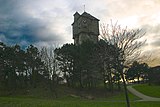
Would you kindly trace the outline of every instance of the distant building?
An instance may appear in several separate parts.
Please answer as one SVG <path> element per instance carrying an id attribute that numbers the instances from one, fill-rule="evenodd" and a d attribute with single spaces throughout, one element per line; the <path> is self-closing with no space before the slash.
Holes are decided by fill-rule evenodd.
<path id="1" fill-rule="evenodd" d="M 73 34 L 74 44 L 77 45 L 78 45 L 85 41 L 89 40 L 94 42 L 95 43 L 99 42 L 98 41 L 99 31 L 99 19 L 98 19 L 86 12 L 85 12 L 80 15 L 77 11 L 74 15 L 74 21 L 72 25 L 73 29 Z"/>

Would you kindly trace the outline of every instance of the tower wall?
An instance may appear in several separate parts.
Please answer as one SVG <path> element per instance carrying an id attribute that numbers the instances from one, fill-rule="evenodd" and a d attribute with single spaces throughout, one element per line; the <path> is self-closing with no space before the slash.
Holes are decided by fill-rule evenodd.
<path id="1" fill-rule="evenodd" d="M 99 20 L 91 15 L 85 12 L 81 15 L 77 12 L 74 15 L 74 23 L 72 24 L 73 28 L 73 35 L 74 43 L 77 45 L 81 44 L 85 41 L 90 40 L 88 41 L 93 41 L 95 44 L 98 40 L 99 30 Z"/>

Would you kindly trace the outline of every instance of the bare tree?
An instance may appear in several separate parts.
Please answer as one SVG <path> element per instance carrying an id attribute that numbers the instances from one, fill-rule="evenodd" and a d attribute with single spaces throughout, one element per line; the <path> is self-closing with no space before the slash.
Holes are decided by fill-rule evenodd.
<path id="1" fill-rule="evenodd" d="M 46 73 L 47 74 L 44 74 L 49 81 L 49 86 L 52 92 L 53 90 L 56 98 L 57 96 L 58 98 L 57 94 L 57 89 L 56 91 L 57 86 L 60 73 L 59 71 L 58 73 L 58 68 L 56 59 L 55 56 L 56 58 L 54 51 L 56 49 L 56 45 L 55 47 L 49 47 L 51 48 L 47 47 L 42 47 L 40 52 L 41 58 L 45 65 Z"/>
<path id="2" fill-rule="evenodd" d="M 112 24 L 112 20 L 110 26 L 109 24 L 105 25 L 106 24 L 101 25 L 101 38 L 108 43 L 117 47 L 117 52 L 120 53 L 118 57 L 117 61 L 115 61 L 115 62 L 117 66 L 117 70 L 120 74 L 123 81 L 123 82 L 125 93 L 127 105 L 127 107 L 130 107 L 129 99 L 127 90 L 125 78 L 124 77 L 125 67 L 132 63 L 132 62 L 141 58 L 140 56 L 141 52 L 140 47 L 142 47 L 145 42 L 145 39 L 144 41 L 143 37 L 145 34 L 142 29 L 137 29 L 135 30 L 131 29 L 131 30 L 126 27 L 125 28 L 121 28 L 121 26 L 116 23 L 114 24 Z M 117 53 L 113 53 L 113 55 L 115 54 Z"/>

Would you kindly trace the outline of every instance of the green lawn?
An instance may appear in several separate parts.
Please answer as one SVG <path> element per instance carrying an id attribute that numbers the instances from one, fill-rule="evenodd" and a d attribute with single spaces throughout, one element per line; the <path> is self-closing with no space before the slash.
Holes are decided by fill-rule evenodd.
<path id="1" fill-rule="evenodd" d="M 68 96 L 61 98 L 55 99 L 51 99 L 33 98 L 20 96 L 14 97 L 15 96 L 9 97 L 0 97 L 0 107 L 124 107 L 126 106 L 124 94 L 122 93 L 120 93 L 108 98 L 98 99 L 90 100 L 79 98 L 74 98 L 70 96 Z M 139 99 L 139 98 L 135 96 L 130 93 L 129 94 L 129 95 L 131 103 L 131 107 L 159 107 L 160 103 L 160 102 L 141 102 L 137 101 L 135 101 Z"/>
<path id="2" fill-rule="evenodd" d="M 6 96 L 0 97 L 0 107 L 126 107 L 124 92 L 119 92 L 121 93 L 114 93 L 106 98 L 97 98 L 93 100 L 89 100 L 84 98 L 78 97 L 74 97 L 66 94 L 65 96 L 56 99 L 54 98 L 46 97 L 42 95 L 37 96 L 37 95 L 33 95 L 36 97 L 31 96 L 19 95 Z M 137 101 L 141 99 L 137 97 L 130 93 L 129 94 L 130 101 L 131 103 L 131 107 L 159 107 L 160 103 L 160 102 L 143 102 Z M 31 95 L 33 94 L 32 92 Z M 36 94 L 36 92 L 34 93 Z M 38 94 L 38 91 L 37 92 Z"/>
<path id="3" fill-rule="evenodd" d="M 152 85 L 144 84 L 141 84 L 133 86 L 135 89 L 144 94 L 149 96 L 156 97 L 160 98 L 160 86 Z"/>
<path id="4" fill-rule="evenodd" d="M 48 100 L 41 99 L 27 98 L 17 98 L 11 97 L 13 98 L 5 97 L 0 97 L 0 107 L 125 107 L 125 102 L 119 101 L 105 101 L 89 100 L 68 100 L 70 99 L 62 100 L 50 100 L 52 99 Z M 132 100 L 131 105 L 131 107 L 159 107 L 160 103 L 160 102 L 133 102 Z"/>

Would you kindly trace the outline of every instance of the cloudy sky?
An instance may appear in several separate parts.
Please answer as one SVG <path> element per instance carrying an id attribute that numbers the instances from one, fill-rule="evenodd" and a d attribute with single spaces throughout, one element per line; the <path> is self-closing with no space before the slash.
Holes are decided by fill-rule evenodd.
<path id="1" fill-rule="evenodd" d="M 146 45 L 143 50 L 147 53 L 152 53 L 152 56 L 156 56 L 156 59 L 160 59 L 157 55 L 160 55 L 160 0 L 0 0 L 0 41 L 9 44 L 15 44 L 17 43 L 23 46 L 26 46 L 30 44 L 33 44 L 37 46 L 50 46 L 54 44 L 60 44 L 69 43 L 73 42 L 72 37 L 72 29 L 71 25 L 73 21 L 73 15 L 77 10 L 81 14 L 84 10 L 84 3 L 85 5 L 85 11 L 100 19 L 100 23 L 110 23 L 110 19 L 117 22 L 123 26 L 127 26 L 130 28 L 142 28 L 147 32 L 145 36 L 147 39 Z M 154 63 L 160 64 L 160 60 L 154 60 Z"/>

